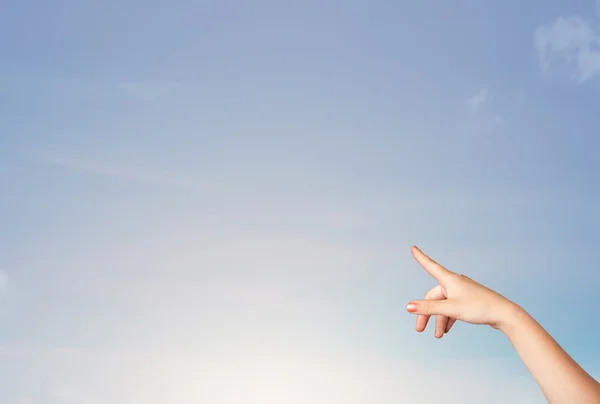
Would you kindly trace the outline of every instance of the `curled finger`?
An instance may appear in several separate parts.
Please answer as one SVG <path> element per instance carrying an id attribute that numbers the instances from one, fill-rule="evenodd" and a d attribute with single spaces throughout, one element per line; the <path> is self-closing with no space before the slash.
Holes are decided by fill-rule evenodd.
<path id="1" fill-rule="evenodd" d="M 439 284 L 426 293 L 425 298 L 427 300 L 445 300 L 446 296 L 443 289 Z M 431 316 L 427 315 L 418 315 L 416 322 L 416 331 L 420 332 L 424 331 L 428 323 Z M 437 323 L 441 320 L 437 320 L 436 325 L 436 331 L 437 329 Z M 444 322 L 444 328 L 446 325 Z"/>

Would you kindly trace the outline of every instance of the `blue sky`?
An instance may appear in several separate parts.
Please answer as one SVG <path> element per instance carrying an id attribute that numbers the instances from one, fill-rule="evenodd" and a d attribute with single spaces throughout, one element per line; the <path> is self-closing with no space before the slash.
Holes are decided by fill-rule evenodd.
<path id="1" fill-rule="evenodd" d="M 594 1 L 464 2 L 414 1 L 193 2 L 85 1 L 4 1 L 0 19 L 0 404 L 366 403 L 431 403 L 445 393 L 447 403 L 541 403 L 545 401 L 507 341 L 491 328 L 459 324 L 442 340 L 414 333 L 414 318 L 404 312 L 404 303 L 422 296 L 433 284 L 409 255 L 414 243 L 440 262 L 497 290 L 526 307 L 582 365 L 598 378 L 600 325 L 590 317 L 597 301 L 599 215 L 597 108 L 600 91 L 600 18 Z"/>

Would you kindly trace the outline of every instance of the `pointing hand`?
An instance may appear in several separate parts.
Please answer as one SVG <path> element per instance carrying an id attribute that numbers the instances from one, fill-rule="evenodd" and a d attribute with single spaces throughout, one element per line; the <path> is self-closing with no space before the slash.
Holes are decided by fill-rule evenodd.
<path id="1" fill-rule="evenodd" d="M 426 271 L 437 281 L 438 285 L 427 292 L 424 299 L 412 301 L 407 305 L 407 310 L 411 313 L 417 314 L 416 330 L 421 333 L 427 326 L 430 316 L 436 315 L 435 337 L 440 338 L 451 329 L 456 320 L 474 324 L 487 324 L 495 328 L 500 328 L 504 320 L 515 304 L 496 292 L 472 280 L 466 276 L 450 271 L 434 261 L 414 246 L 411 250 L 413 256 Z"/>

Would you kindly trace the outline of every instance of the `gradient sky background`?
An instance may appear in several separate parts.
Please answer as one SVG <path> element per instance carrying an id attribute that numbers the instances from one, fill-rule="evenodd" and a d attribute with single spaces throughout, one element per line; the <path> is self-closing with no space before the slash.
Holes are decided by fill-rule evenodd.
<path id="1" fill-rule="evenodd" d="M 599 185 L 600 18 L 594 0 L 466 1 L 184 1 L 4 0 L 0 10 L 0 404 L 182 404 L 543 403 L 544 398 L 506 339 L 491 328 L 458 324 L 443 340 L 414 332 L 414 316 L 405 313 L 405 304 L 435 285 L 411 258 L 409 248 L 415 243 L 436 260 L 503 293 L 528 309 L 589 372 L 600 377 L 600 323 L 592 316 L 598 306 L 600 200 Z"/>

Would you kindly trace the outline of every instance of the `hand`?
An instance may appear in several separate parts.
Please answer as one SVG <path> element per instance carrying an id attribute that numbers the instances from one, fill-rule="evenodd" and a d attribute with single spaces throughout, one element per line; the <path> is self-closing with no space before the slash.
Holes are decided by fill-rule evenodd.
<path id="1" fill-rule="evenodd" d="M 457 274 L 443 267 L 431 259 L 415 246 L 411 250 L 413 256 L 426 271 L 439 283 L 427 293 L 425 299 L 410 302 L 407 306 L 407 311 L 418 315 L 417 319 L 416 330 L 421 333 L 426 327 L 431 315 L 436 315 L 435 337 L 440 338 L 451 329 L 456 320 L 462 321 L 474 324 L 487 324 L 497 329 L 501 328 L 515 304 L 496 292 L 472 280 L 464 275 Z"/>

